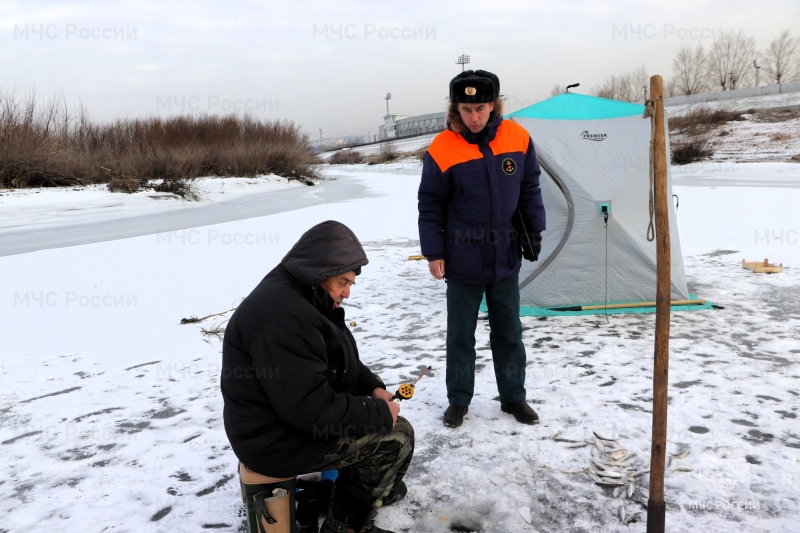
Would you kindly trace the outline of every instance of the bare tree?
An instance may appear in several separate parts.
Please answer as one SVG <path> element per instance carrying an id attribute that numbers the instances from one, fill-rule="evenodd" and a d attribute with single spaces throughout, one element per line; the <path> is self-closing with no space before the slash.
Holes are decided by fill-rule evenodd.
<path id="1" fill-rule="evenodd" d="M 678 86 L 674 83 L 670 83 L 670 79 L 664 79 L 663 84 L 663 94 L 665 98 L 669 98 L 681 96 L 684 94 L 678 89 Z M 648 89 L 649 92 L 649 86 Z"/>
<path id="2" fill-rule="evenodd" d="M 764 58 L 766 70 L 771 80 L 778 84 L 789 81 L 793 81 L 800 76 L 800 44 L 800 38 L 792 38 L 789 30 L 784 30 L 778 38 L 774 39 L 764 53 Z"/>
<path id="3" fill-rule="evenodd" d="M 551 89 L 549 95 L 549 97 L 554 97 L 566 92 L 566 86 L 556 83 Z"/>
<path id="4" fill-rule="evenodd" d="M 633 102 L 643 102 L 645 98 L 645 93 L 649 85 L 649 78 L 646 70 L 644 66 L 631 71 L 618 75 L 613 75 L 605 80 L 600 87 L 595 87 L 591 92 L 599 97 L 622 101 Z"/>
<path id="5" fill-rule="evenodd" d="M 644 103 L 650 83 L 650 78 L 645 67 L 643 66 L 630 72 L 628 76 L 628 84 L 630 92 L 630 102 L 640 102 Z"/>
<path id="6" fill-rule="evenodd" d="M 609 99 L 616 99 L 620 92 L 620 85 L 619 76 L 613 75 L 604 80 L 602 84 L 598 87 L 594 87 L 591 92 L 596 96 Z"/>
<path id="7" fill-rule="evenodd" d="M 673 61 L 673 69 L 672 90 L 678 95 L 687 95 L 698 94 L 706 91 L 708 87 L 708 75 L 709 55 L 700 42 L 693 50 L 690 46 L 684 44 L 680 48 L 676 57 Z"/>
<path id="8" fill-rule="evenodd" d="M 757 57 L 754 38 L 745 35 L 744 31 L 740 29 L 739 31 L 729 30 L 716 37 L 712 43 L 709 55 L 712 74 L 723 90 L 732 90 L 741 86 L 745 86 L 751 80 L 753 73 L 751 67 L 752 61 Z"/>

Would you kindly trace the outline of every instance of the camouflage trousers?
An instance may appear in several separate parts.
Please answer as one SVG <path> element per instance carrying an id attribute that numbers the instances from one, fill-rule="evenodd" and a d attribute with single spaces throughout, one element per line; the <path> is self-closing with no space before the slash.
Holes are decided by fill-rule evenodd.
<path id="1" fill-rule="evenodd" d="M 383 501 L 400 482 L 405 474 L 412 458 L 414 447 L 414 432 L 410 422 L 399 416 L 397 422 L 389 433 L 377 432 L 355 439 L 347 437 L 340 438 L 333 450 L 307 470 L 312 472 L 337 469 L 339 473 L 335 485 L 333 500 L 357 502 L 377 508 L 381 506 Z"/>

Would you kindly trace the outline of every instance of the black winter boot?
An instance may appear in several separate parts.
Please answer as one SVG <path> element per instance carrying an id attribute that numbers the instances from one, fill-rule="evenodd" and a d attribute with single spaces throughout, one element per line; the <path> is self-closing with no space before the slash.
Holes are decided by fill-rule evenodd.
<path id="1" fill-rule="evenodd" d="M 319 533 L 395 533 L 395 532 L 378 527 L 374 525 L 375 510 L 371 509 L 365 517 L 356 517 L 348 514 L 344 520 L 336 519 L 329 514 L 320 528 Z M 359 529 L 358 524 L 361 524 Z"/>
<path id="2" fill-rule="evenodd" d="M 340 529 L 332 528 L 328 525 L 327 521 L 320 527 L 319 533 L 396 533 L 389 530 L 383 529 L 378 527 L 373 524 L 369 529 L 362 529 L 358 531 L 351 528 L 347 529 Z"/>
<path id="3" fill-rule="evenodd" d="M 331 500 L 328 514 L 318 533 L 394 533 L 394 532 L 380 528 L 374 525 L 374 520 L 377 510 L 370 504 L 347 499 L 346 501 L 338 500 L 334 491 L 334 496 Z"/>
<path id="4" fill-rule="evenodd" d="M 501 404 L 501 409 L 503 412 L 512 414 L 518 422 L 531 425 L 535 424 L 539 422 L 539 418 L 537 414 L 529 405 L 525 400 L 520 402 L 512 403 L 505 403 Z"/>
<path id="5" fill-rule="evenodd" d="M 462 425 L 464 416 L 468 411 L 468 406 L 463 406 L 449 405 L 444 414 L 443 418 L 443 422 L 446 427 L 458 427 Z"/>
<path id="6" fill-rule="evenodd" d="M 397 502 L 406 496 L 407 492 L 408 492 L 407 487 L 404 481 L 400 481 L 400 483 L 396 486 L 390 492 L 383 501 L 382 505 L 385 506 L 391 505 Z"/>

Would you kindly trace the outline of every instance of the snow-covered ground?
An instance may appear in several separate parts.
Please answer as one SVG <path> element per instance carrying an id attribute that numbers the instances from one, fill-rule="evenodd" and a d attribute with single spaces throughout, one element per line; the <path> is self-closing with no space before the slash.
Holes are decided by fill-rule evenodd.
<path id="1" fill-rule="evenodd" d="M 728 99 L 722 99 L 714 101 L 675 105 L 666 106 L 666 113 L 671 117 L 685 115 L 700 109 L 719 110 L 745 112 L 751 110 L 800 109 L 800 91 L 793 92 Z"/>
<path id="2" fill-rule="evenodd" d="M 142 191 L 131 194 L 111 193 L 106 184 L 58 188 L 43 188 L 0 190 L 0 228 L 41 226 L 48 229 L 55 226 L 106 220 L 128 216 L 146 214 L 178 208 L 197 208 L 255 193 L 271 192 L 303 184 L 275 176 L 265 176 L 257 178 L 203 178 L 193 181 L 193 189 L 197 194 L 197 199 L 183 199 L 173 194 L 150 191 Z M 114 213 L 109 216 L 109 209 Z"/>
<path id="3" fill-rule="evenodd" d="M 461 429 L 444 429 L 440 420 L 447 403 L 444 383 L 445 285 L 430 277 L 424 264 L 406 259 L 417 252 L 416 195 L 421 162 L 408 160 L 388 165 L 329 166 L 322 172 L 362 193 L 327 197 L 325 187 L 296 187 L 296 196 L 321 195 L 315 204 L 288 201 L 280 210 L 264 205 L 269 215 L 166 232 L 140 217 L 140 236 L 0 257 L 0 339 L 0 532 L 245 531 L 234 458 L 223 431 L 218 383 L 221 345 L 217 332 L 229 313 L 181 326 L 180 319 L 224 312 L 236 306 L 312 224 L 334 218 L 350 226 L 364 243 L 370 260 L 345 306 L 363 358 L 392 388 L 413 379 L 422 368 L 434 366 L 401 410 L 415 427 L 418 447 L 407 477 L 408 498 L 379 513 L 378 524 L 395 531 L 437 533 L 471 521 L 487 533 L 644 531 L 650 443 L 654 315 L 522 318 L 528 355 L 527 389 L 542 423 L 524 427 L 499 410 L 486 321 L 479 321 L 477 393 Z M 678 222 L 690 291 L 725 308 L 672 314 L 668 451 L 672 455 L 665 482 L 667 531 L 796 532 L 800 521 L 800 365 L 800 165 L 788 163 L 735 163 L 730 161 L 673 167 L 674 191 L 679 197 Z M 44 231 L 27 236 L 39 240 L 47 230 L 88 221 L 103 226 L 129 214 L 130 196 L 112 195 L 116 207 L 86 191 L 39 191 L 36 204 L 20 193 L 1 196 L 2 239 L 32 224 Z M 616 449 L 632 451 L 628 466 L 615 467 L 635 475 L 631 495 L 596 485 L 584 470 L 600 446 L 606 459 L 620 456 Z M 758 275 L 741 268 L 740 261 L 767 258 L 786 267 L 782 274 Z M 138 209 L 177 211 L 179 201 L 148 199 Z M 595 443 L 594 433 L 613 441 Z"/>
<path id="4" fill-rule="evenodd" d="M 712 153 L 709 162 L 751 162 L 800 161 L 800 113 L 794 112 L 765 112 L 753 114 L 742 114 L 740 120 L 717 124 L 707 134 L 708 148 Z M 673 132 L 671 142 L 686 141 L 686 134 Z"/>
<path id="5" fill-rule="evenodd" d="M 400 153 L 409 153 L 428 147 L 436 134 L 428 134 L 407 138 L 401 138 L 389 142 L 394 150 Z M 379 155 L 385 143 L 377 143 L 350 148 L 343 148 L 319 153 L 318 156 L 321 160 L 325 161 L 337 152 L 351 150 L 355 150 L 367 157 Z"/>
<path id="6" fill-rule="evenodd" d="M 3 245 L 0 249 L 0 256 L 160 233 L 184 231 L 186 240 L 197 239 L 195 228 L 266 215 L 355 197 L 369 198 L 367 188 L 354 181 L 338 180 L 333 176 L 315 181 L 317 185 L 312 187 L 275 176 L 264 176 L 256 178 L 201 178 L 192 183 L 197 200 L 191 201 L 167 194 L 141 191 L 131 195 L 109 192 L 105 185 L 71 189 L 32 189 L 0 191 L 0 235 Z M 214 228 L 203 235 L 210 244 L 218 240 L 246 238 L 221 234 Z M 183 233 L 173 233 L 176 239 Z"/>

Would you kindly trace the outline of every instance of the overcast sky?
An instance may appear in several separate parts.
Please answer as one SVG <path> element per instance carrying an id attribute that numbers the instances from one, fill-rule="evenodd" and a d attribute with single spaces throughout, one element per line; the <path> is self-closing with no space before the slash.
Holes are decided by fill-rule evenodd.
<path id="1" fill-rule="evenodd" d="M 664 3 L 651 0 L 502 1 L 481 3 L 473 0 L 337 1 L 304 0 L 282 1 L 114 1 L 0 0 L 0 89 L 26 96 L 32 89 L 43 99 L 61 93 L 71 105 L 81 101 L 96 120 L 187 113 L 249 112 L 263 118 L 293 120 L 315 138 L 351 130 L 376 131 L 386 110 L 386 93 L 391 93 L 390 112 L 416 115 L 444 110 L 449 80 L 462 69 L 455 61 L 464 52 L 472 58 L 468 68 L 491 70 L 498 75 L 509 112 L 546 98 L 554 84 L 582 83 L 577 92 L 588 92 L 609 76 L 642 67 L 669 80 L 673 58 L 681 44 L 710 43 L 719 31 L 744 29 L 762 50 L 786 28 L 800 33 L 800 0 L 672 0 Z"/>

